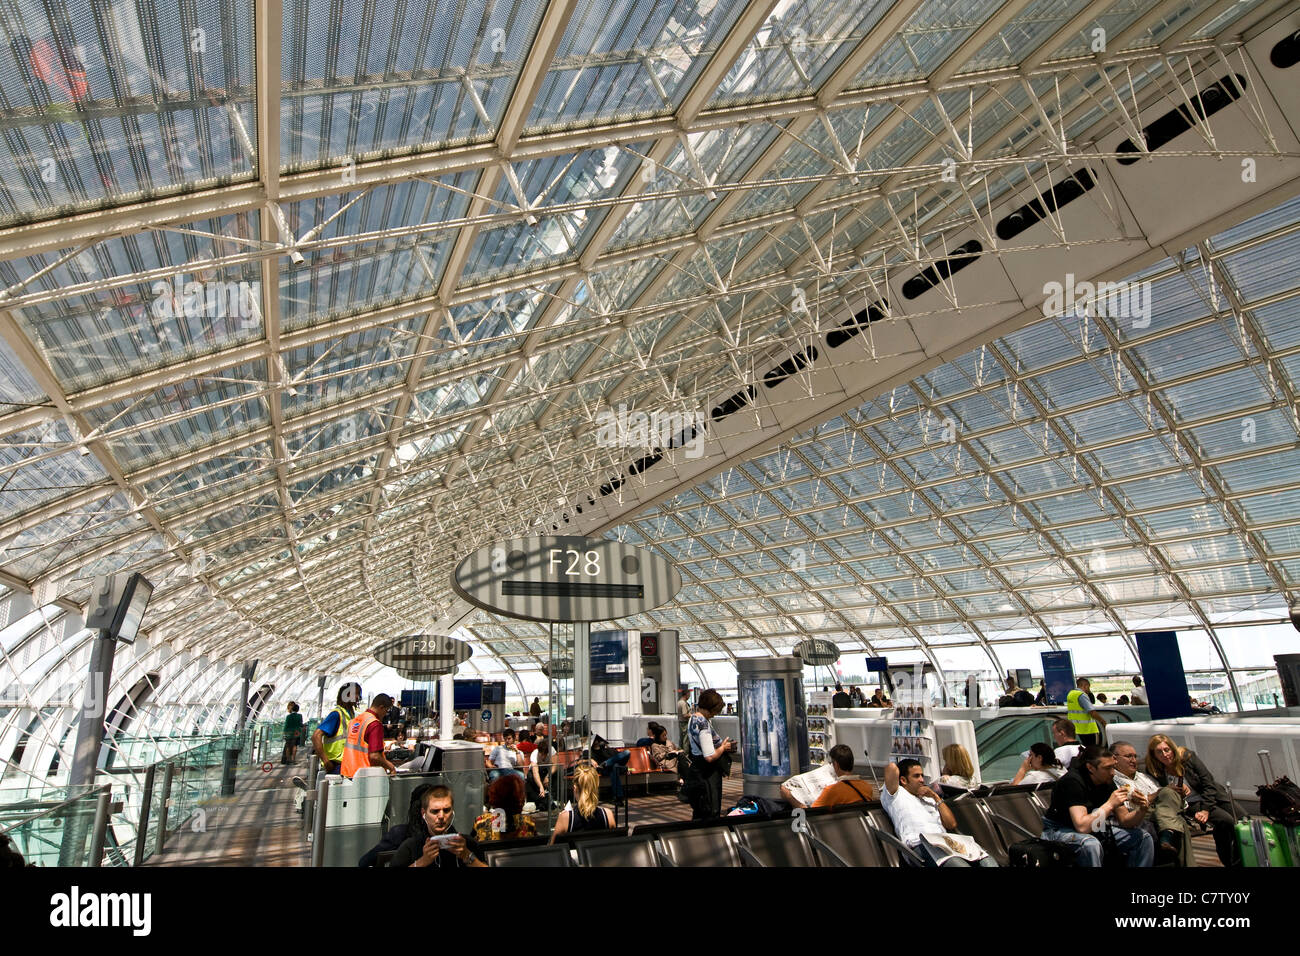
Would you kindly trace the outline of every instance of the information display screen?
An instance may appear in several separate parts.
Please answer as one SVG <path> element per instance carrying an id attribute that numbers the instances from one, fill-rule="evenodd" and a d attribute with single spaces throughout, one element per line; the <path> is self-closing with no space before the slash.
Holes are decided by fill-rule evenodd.
<path id="1" fill-rule="evenodd" d="M 483 706 L 484 682 L 480 679 L 455 679 L 453 687 L 453 709 L 457 711 L 476 710 Z M 437 690 L 441 691 L 441 684 Z"/>
<path id="2" fill-rule="evenodd" d="M 622 630 L 612 631 L 592 632 L 590 638 L 590 683 L 595 684 L 622 684 L 628 681 L 628 653 L 627 632 Z"/>

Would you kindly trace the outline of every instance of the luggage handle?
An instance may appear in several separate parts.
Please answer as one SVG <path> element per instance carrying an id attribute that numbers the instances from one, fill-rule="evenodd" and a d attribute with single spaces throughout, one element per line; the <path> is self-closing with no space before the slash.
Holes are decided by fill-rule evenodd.
<path id="1" fill-rule="evenodd" d="M 1270 751 L 1266 749 L 1260 749 L 1257 753 L 1264 776 L 1264 785 L 1268 786 L 1276 782 L 1276 777 L 1273 770 Z"/>
<path id="2" fill-rule="evenodd" d="M 1258 819 L 1251 819 L 1250 828 L 1256 855 L 1256 865 L 1264 869 L 1272 866 L 1269 854 L 1269 841 L 1262 821 Z"/>

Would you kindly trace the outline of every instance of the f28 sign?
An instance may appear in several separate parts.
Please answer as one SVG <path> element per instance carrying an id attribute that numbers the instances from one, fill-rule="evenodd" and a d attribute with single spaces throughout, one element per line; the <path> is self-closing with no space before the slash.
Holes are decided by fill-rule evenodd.
<path id="1" fill-rule="evenodd" d="M 452 585 L 457 594 L 474 605 L 513 618 L 550 622 L 612 621 L 660 606 L 671 600 L 683 585 L 680 575 L 668 561 L 634 546 L 614 540 L 571 536 L 544 536 L 501 541 L 475 551 L 462 560 L 454 572 Z"/>

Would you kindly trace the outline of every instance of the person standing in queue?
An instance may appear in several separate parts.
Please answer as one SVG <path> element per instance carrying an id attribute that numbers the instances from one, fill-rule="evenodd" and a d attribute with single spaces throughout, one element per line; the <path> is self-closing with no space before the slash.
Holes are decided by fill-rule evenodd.
<path id="1" fill-rule="evenodd" d="M 389 695 L 380 693 L 375 697 L 369 709 L 358 715 L 349 723 L 340 771 L 343 776 L 351 779 L 360 768 L 375 766 L 381 767 L 390 775 L 396 774 L 396 767 L 386 757 L 384 751 L 383 720 L 394 702 Z"/>
<path id="2" fill-rule="evenodd" d="M 339 774 L 349 725 L 353 718 L 355 709 L 361 700 L 362 689 L 360 683 L 348 682 L 339 689 L 334 707 L 321 723 L 313 734 L 312 741 L 313 747 L 321 762 L 321 771 L 327 774 Z"/>
<path id="3" fill-rule="evenodd" d="M 712 819 L 721 815 L 722 778 L 729 773 L 732 753 L 736 743 L 729 738 L 719 738 L 710 721 L 724 709 L 723 697 L 711 687 L 699 696 L 696 708 L 689 718 L 687 733 L 692 770 L 698 781 L 692 794 L 693 819 Z"/>

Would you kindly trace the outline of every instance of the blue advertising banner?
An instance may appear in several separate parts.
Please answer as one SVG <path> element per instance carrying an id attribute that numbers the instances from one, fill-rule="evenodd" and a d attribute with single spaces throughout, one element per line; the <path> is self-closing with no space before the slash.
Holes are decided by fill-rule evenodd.
<path id="1" fill-rule="evenodd" d="M 1139 632 L 1135 634 L 1140 665 L 1153 721 L 1193 715 L 1185 673 L 1175 631 L 1160 631 L 1156 632 Z"/>
<path id="2" fill-rule="evenodd" d="M 782 678 L 739 678 L 738 685 L 740 704 L 740 737 L 742 744 L 742 772 L 746 774 L 784 778 L 791 776 L 785 685 Z M 804 759 L 801 747 L 800 760 Z"/>
<path id="3" fill-rule="evenodd" d="M 590 680 L 592 684 L 622 684 L 628 681 L 628 653 L 627 632 L 623 630 L 590 632 Z"/>
<path id="4" fill-rule="evenodd" d="M 1071 652 L 1067 650 L 1041 652 L 1047 704 L 1064 704 L 1067 696 L 1075 687 L 1075 675 L 1073 669 Z"/>

